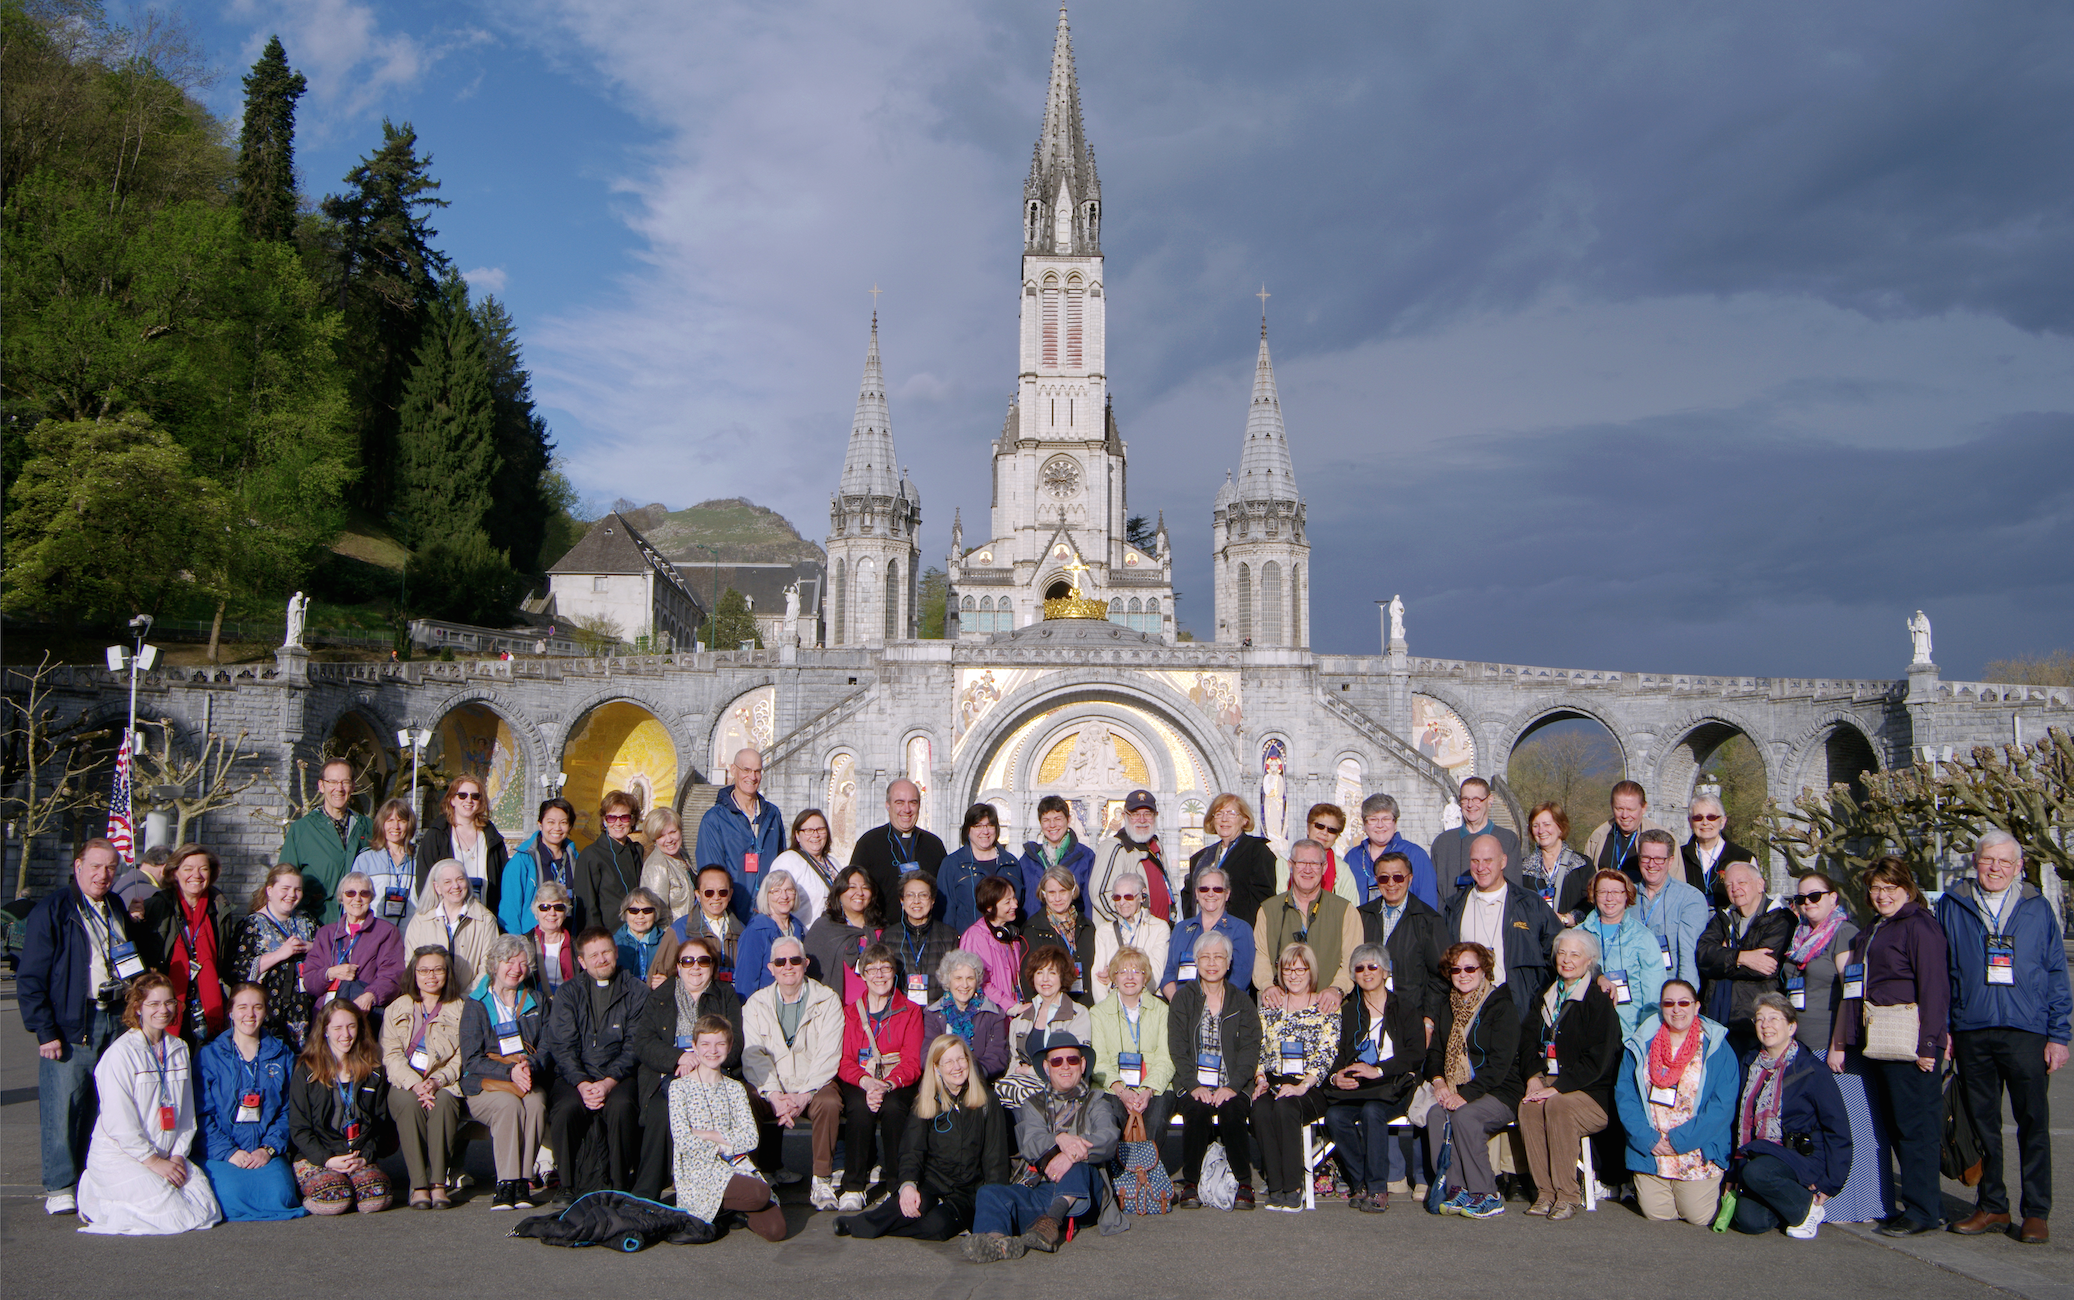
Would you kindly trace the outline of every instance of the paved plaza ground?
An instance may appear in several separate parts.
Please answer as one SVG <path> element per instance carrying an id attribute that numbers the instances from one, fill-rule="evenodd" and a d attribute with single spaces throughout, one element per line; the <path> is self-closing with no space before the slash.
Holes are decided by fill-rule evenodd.
<path id="1" fill-rule="evenodd" d="M 22 1029 L 8 980 L 0 991 L 0 1293 L 25 1299 L 163 1296 L 278 1297 L 321 1292 L 365 1296 L 739 1295 L 743 1297 L 958 1297 L 981 1294 L 1045 1297 L 1260 1297 L 1264 1300 L 1367 1295 L 1617 1300 L 1631 1296 L 1846 1300 L 2017 1295 L 2043 1300 L 2074 1300 L 2074 1222 L 2063 1217 L 2053 1246 L 2027 1248 L 2001 1237 L 1967 1240 L 1941 1233 L 1896 1243 L 1857 1228 L 1826 1227 L 1812 1244 L 1645 1223 L 1623 1204 L 1552 1226 L 1513 1203 L 1501 1218 L 1480 1222 L 1427 1216 L 1403 1197 L 1384 1217 L 1357 1214 L 1335 1201 L 1303 1215 L 1196 1210 L 1144 1221 L 1116 1238 L 1084 1233 L 1056 1255 L 982 1267 L 964 1262 L 955 1245 L 837 1239 L 831 1215 L 788 1202 L 793 1237 L 774 1247 L 741 1230 L 705 1247 L 658 1246 L 632 1257 L 601 1249 L 563 1250 L 505 1236 L 524 1213 L 491 1213 L 483 1192 L 448 1213 L 391 1212 L 277 1224 L 229 1224 L 180 1237 L 137 1239 L 82 1236 L 73 1217 L 43 1215 L 38 1177 L 35 1045 Z M 2074 1071 L 2062 1071 L 2053 1087 L 2058 1200 L 2068 1205 L 2074 1129 Z M 1947 1183 L 1946 1213 L 1957 1218 L 1971 1206 L 1966 1189 Z M 489 1151 L 479 1142 L 471 1152 L 471 1170 L 487 1184 Z M 803 1169 L 807 1152 L 800 1142 L 787 1158 Z"/>

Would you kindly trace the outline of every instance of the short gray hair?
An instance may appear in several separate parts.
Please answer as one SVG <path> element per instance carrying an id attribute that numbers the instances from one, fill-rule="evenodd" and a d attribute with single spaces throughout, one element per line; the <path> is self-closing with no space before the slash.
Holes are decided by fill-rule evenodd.
<path id="1" fill-rule="evenodd" d="M 769 872 L 758 890 L 755 903 L 755 910 L 760 915 L 771 915 L 769 896 L 772 890 L 781 882 L 791 886 L 795 894 L 795 909 L 803 900 L 798 881 L 788 869 L 776 868 Z"/>
<path id="2" fill-rule="evenodd" d="M 506 961 L 515 956 L 525 958 L 527 975 L 531 975 L 536 967 L 533 944 L 522 936 L 508 933 L 499 935 L 493 939 L 487 951 L 484 966 L 484 973 L 486 977 L 492 974 Z"/>
<path id="3" fill-rule="evenodd" d="M 1753 1021 L 1758 1011 L 1769 1008 L 1778 1012 L 1784 1017 L 1789 1025 L 1797 1025 L 1800 1015 L 1794 1008 L 1788 998 L 1776 992 L 1767 992 L 1758 995 L 1752 1006 L 1752 1015 Z"/>
<path id="4" fill-rule="evenodd" d="M 556 901 L 569 902 L 570 896 L 567 889 L 557 881 L 550 880 L 539 882 L 535 888 L 534 899 L 536 904 L 543 901 Z"/>
<path id="5" fill-rule="evenodd" d="M 373 888 L 373 881 L 367 873 L 358 871 L 350 871 L 338 881 L 338 887 L 341 889 L 348 884 L 356 881 L 368 887 L 371 892 Z M 198 856 L 193 853 L 187 856 Z"/>
<path id="6" fill-rule="evenodd" d="M 772 942 L 769 952 L 770 958 L 775 959 L 779 954 L 779 950 L 789 945 L 797 949 L 799 954 L 803 957 L 807 956 L 806 948 L 803 940 L 796 936 L 787 934 L 781 936 Z"/>
<path id="7" fill-rule="evenodd" d="M 939 982 L 947 987 L 952 973 L 961 970 L 969 970 L 977 979 L 984 980 L 985 968 L 981 959 L 971 951 L 960 948 L 949 951 L 940 961 L 937 974 Z"/>
<path id="8" fill-rule="evenodd" d="M 1997 847 L 2003 844 L 2010 844 L 2016 846 L 2019 862 L 2023 857 L 2022 843 L 2007 830 L 1993 829 L 1982 834 L 1975 842 L 1974 849 L 1975 854 L 1984 849 Z"/>
<path id="9" fill-rule="evenodd" d="M 1703 805 L 1711 806 L 1714 810 L 1726 816 L 1725 804 L 1718 796 L 1710 794 L 1700 794 L 1695 796 L 1688 802 L 1688 811 L 1695 809 Z"/>
<path id="10" fill-rule="evenodd" d="M 1214 948 L 1222 951 L 1228 959 L 1234 957 L 1233 946 L 1229 937 L 1218 931 L 1212 930 L 1201 935 L 1194 944 L 1192 955 L 1198 960 L 1207 949 Z"/>
<path id="11" fill-rule="evenodd" d="M 619 914 L 623 919 L 629 906 L 637 902 L 646 902 L 655 908 L 657 926 L 668 924 L 672 919 L 666 902 L 653 891 L 645 887 L 637 886 L 627 892 L 623 899 Z"/>
<path id="12" fill-rule="evenodd" d="M 1112 887 L 1121 887 L 1127 885 L 1134 885 L 1142 894 L 1147 888 L 1147 882 L 1139 872 L 1131 871 L 1122 873 L 1114 877 L 1110 882 Z"/>
<path id="13" fill-rule="evenodd" d="M 1371 816 L 1386 813 L 1395 818 L 1400 815 L 1398 803 L 1393 796 L 1385 793 L 1376 793 L 1365 798 L 1360 807 L 1360 816 L 1364 820 Z"/>
<path id="14" fill-rule="evenodd" d="M 1291 844 L 1288 854 L 1288 860 L 1293 864 L 1296 860 L 1298 851 L 1307 848 L 1314 853 L 1321 864 L 1330 856 L 1327 847 L 1307 837 L 1297 840 Z"/>
<path id="15" fill-rule="evenodd" d="M 1602 959 L 1602 948 L 1598 937 L 1591 932 L 1578 928 L 1568 928 L 1559 933 L 1553 941 L 1551 952 L 1562 947 L 1567 943 L 1579 946 L 1586 950 L 1590 963 L 1595 967 L 1599 965 Z"/>
<path id="16" fill-rule="evenodd" d="M 1361 964 L 1373 962 L 1379 965 L 1383 973 L 1387 976 L 1394 970 L 1386 947 L 1379 943 L 1362 943 L 1354 948 L 1347 958 L 1349 971 Z"/>

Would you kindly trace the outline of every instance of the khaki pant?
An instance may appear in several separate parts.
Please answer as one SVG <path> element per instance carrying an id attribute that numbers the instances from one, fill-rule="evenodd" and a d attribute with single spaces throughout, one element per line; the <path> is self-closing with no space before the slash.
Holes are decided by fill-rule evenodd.
<path id="1" fill-rule="evenodd" d="M 1604 1130 L 1609 1119 L 1601 1106 L 1584 1092 L 1562 1093 L 1541 1102 L 1523 1102 L 1518 1111 L 1518 1124 L 1533 1181 L 1541 1196 L 1552 1195 L 1557 1202 L 1582 1203 L 1577 1164 L 1583 1138 Z"/>
<path id="2" fill-rule="evenodd" d="M 462 1103 L 454 1093 L 443 1088 L 436 1093 L 433 1107 L 428 1111 L 411 1089 L 391 1085 L 389 1099 L 390 1114 L 395 1122 L 410 1181 L 410 1190 L 416 1191 L 444 1185 L 456 1134 L 461 1121 Z"/>
<path id="3" fill-rule="evenodd" d="M 801 1116 L 811 1127 L 812 1173 L 816 1178 L 832 1177 L 834 1148 L 843 1128 L 844 1106 L 837 1080 L 831 1079 L 813 1094 Z M 760 1139 L 756 1162 L 760 1169 L 775 1171 L 782 1168 L 781 1149 L 784 1130 L 776 1123 L 774 1107 L 759 1093 L 751 1091 L 749 1095 L 750 1108 L 759 1123 Z"/>
<path id="4" fill-rule="evenodd" d="M 531 1175 L 545 1126 L 545 1095 L 537 1089 L 523 1096 L 487 1088 L 483 1092 L 467 1099 L 469 1116 L 490 1130 L 498 1182 L 528 1179 Z"/>
<path id="5" fill-rule="evenodd" d="M 1655 1175 L 1636 1172 L 1632 1175 L 1638 1204 L 1646 1218 L 1657 1221 L 1683 1220 L 1697 1226 L 1711 1226 L 1719 1205 L 1720 1175 L 1703 1180 L 1667 1180 Z"/>

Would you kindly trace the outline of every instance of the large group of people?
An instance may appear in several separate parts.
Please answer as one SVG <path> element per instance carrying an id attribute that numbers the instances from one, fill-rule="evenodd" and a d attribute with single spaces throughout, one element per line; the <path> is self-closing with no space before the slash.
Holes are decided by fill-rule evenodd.
<path id="1" fill-rule="evenodd" d="M 1516 1192 L 1530 1215 L 1559 1224 L 1607 1193 L 1631 1197 L 1641 1218 L 1811 1238 L 1825 1221 L 2047 1241 L 2051 1174 L 2046 1078 L 2067 1062 L 2071 997 L 2060 925 L 2007 833 L 1979 836 L 1972 873 L 1930 904 L 1906 862 L 1883 858 L 1862 875 L 1862 916 L 1836 876 L 1808 872 L 1777 897 L 1753 855 L 1727 839 L 1719 800 L 1694 798 L 1688 842 L 1649 821 L 1642 788 L 1624 781 L 1580 853 L 1560 805 L 1533 808 L 1526 842 L 1490 821 L 1487 784 L 1461 783 L 1462 823 L 1423 848 L 1402 836 L 1396 799 L 1370 795 L 1346 853 L 1347 810 L 1319 803 L 1279 854 L 1235 794 L 1211 802 L 1200 851 L 1168 857 L 1150 792 L 1132 792 L 1112 835 L 1084 842 L 1063 799 L 1038 803 L 1038 835 L 1014 852 L 990 804 L 966 812 L 953 849 L 919 825 L 920 791 L 898 779 L 846 865 L 833 860 L 828 817 L 811 808 L 789 822 L 761 792 L 762 756 L 745 749 L 699 826 L 694 859 L 676 816 L 615 789 L 603 796 L 599 839 L 577 850 L 572 805 L 551 797 L 516 850 L 488 823 L 482 781 L 462 776 L 445 790 L 443 822 L 420 831 L 406 802 L 354 814 L 349 766 L 325 766 L 319 806 L 289 828 L 279 860 L 240 909 L 217 890 L 217 855 L 187 843 L 152 865 L 156 891 L 118 893 L 116 849 L 93 839 L 28 920 L 18 1000 L 38 1047 L 45 1207 L 96 1233 L 173 1233 L 216 1223 L 457 1205 L 468 1135 L 487 1131 L 496 1170 L 488 1208 L 507 1211 L 614 1189 L 781 1240 L 777 1189 L 799 1182 L 839 1235 L 964 1241 L 976 1263 L 1058 1250 L 1077 1224 L 1114 1232 L 1147 1207 L 1150 1166 L 1172 1181 L 1171 1207 L 1300 1212 L 1325 1195 L 1372 1216 L 1411 1196 L 1440 1214 L 1488 1219 Z M 1939 1120 L 1947 1060 L 1982 1143 L 1977 1210 L 1950 1225 L 1940 1217 Z M 2005 1090 L 2019 1131 L 2019 1200 L 2005 1187 L 2000 1116 Z M 808 1128 L 808 1168 L 787 1169 L 784 1136 Z"/>

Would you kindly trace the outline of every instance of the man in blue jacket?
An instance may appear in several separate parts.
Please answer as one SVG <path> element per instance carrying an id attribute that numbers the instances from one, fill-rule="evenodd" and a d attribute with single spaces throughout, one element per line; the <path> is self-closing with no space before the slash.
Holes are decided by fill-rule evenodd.
<path id="1" fill-rule="evenodd" d="M 780 808 L 759 794 L 764 762 L 758 749 L 751 747 L 739 750 L 728 770 L 732 784 L 722 790 L 698 823 L 695 863 L 700 870 L 713 865 L 727 870 L 735 886 L 729 909 L 745 924 L 752 919 L 757 893 L 774 859 L 786 849 L 786 829 Z"/>
<path id="2" fill-rule="evenodd" d="M 2069 1060 L 2070 1016 L 2074 1007 L 2062 934 L 2049 902 L 2022 877 L 2022 849 L 2008 832 L 1990 830 L 1976 843 L 1974 876 L 1945 891 L 1935 910 L 1947 937 L 1951 986 L 1949 1026 L 1956 1064 L 1981 1143 L 1983 1159 L 1976 1212 L 1948 1229 L 1969 1237 L 2000 1229 L 2026 1244 L 2047 1244 L 2052 1181 L 2047 1079 Z M 2003 1174 L 2001 1095 L 2006 1085 L 2018 1133 L 2022 1219 L 2013 1227 Z"/>
<path id="3" fill-rule="evenodd" d="M 145 970 L 131 937 L 129 916 L 111 892 L 120 857 L 108 839 L 88 839 L 73 864 L 72 880 L 40 901 L 27 918 L 21 965 L 16 980 L 22 1021 L 39 1044 L 38 1088 L 42 1176 L 47 1214 L 75 1212 L 75 1191 L 98 1110 L 93 1071 L 103 1051 L 123 1030 L 120 1018 L 127 981 Z"/>
<path id="4" fill-rule="evenodd" d="M 1378 897 L 1374 865 L 1387 854 L 1401 854 L 1407 860 L 1411 874 L 1410 892 L 1437 913 L 1441 905 L 1435 868 L 1427 851 L 1402 835 L 1398 829 L 1399 805 L 1392 795 L 1377 792 L 1364 799 L 1359 810 L 1367 837 L 1345 853 L 1344 862 L 1351 873 L 1359 895 L 1358 904 L 1365 905 Z"/>

